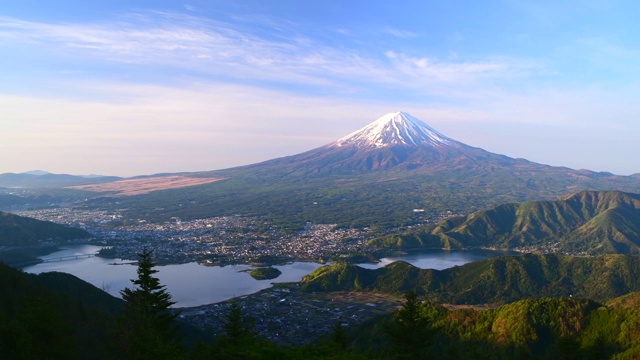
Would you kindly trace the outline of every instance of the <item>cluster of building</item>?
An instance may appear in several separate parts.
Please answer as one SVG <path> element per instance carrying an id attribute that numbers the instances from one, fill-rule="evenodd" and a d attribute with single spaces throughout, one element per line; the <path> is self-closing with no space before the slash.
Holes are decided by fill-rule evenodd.
<path id="1" fill-rule="evenodd" d="M 393 312 L 402 305 L 402 298 L 393 295 L 365 292 L 309 293 L 300 291 L 297 284 L 289 284 L 264 290 L 258 293 L 220 303 L 191 308 L 181 309 L 180 319 L 208 332 L 213 336 L 219 336 L 224 333 L 223 324 L 232 302 L 236 301 L 247 317 L 247 325 L 253 328 L 257 336 L 285 345 L 297 345 L 311 342 L 327 336 L 333 332 L 336 326 L 352 326 L 379 315 Z"/>
<path id="2" fill-rule="evenodd" d="M 294 232 L 288 231 L 259 217 L 230 216 L 184 221 L 176 217 L 161 223 L 150 223 L 141 219 L 127 219 L 119 211 L 106 211 L 59 207 L 55 208 L 15 212 L 19 215 L 65 224 L 87 230 L 94 236 L 93 243 L 110 247 L 100 255 L 134 261 L 142 250 L 149 247 L 154 248 L 154 257 L 158 263 L 171 263 L 198 262 L 207 265 L 246 264 L 275 264 L 293 261 L 303 261 L 324 262 L 332 259 L 363 255 L 368 256 L 374 253 L 381 256 L 380 249 L 372 249 L 366 244 L 374 237 L 384 235 L 379 229 L 375 231 L 369 228 L 342 228 L 329 224 L 317 224 L 307 223 L 302 230 Z M 456 215 L 449 212 L 435 217 L 429 222 Z M 396 232 L 411 229 L 414 225 L 401 229 L 393 229 L 388 232 Z"/>
<path id="3" fill-rule="evenodd" d="M 357 229 L 345 229 L 325 224 L 306 224 L 303 230 L 293 233 L 285 231 L 256 217 L 229 216 L 185 221 L 175 218 L 163 223 L 148 223 L 142 220 L 123 222 L 119 213 L 58 208 L 42 210 L 24 211 L 20 215 L 67 224 L 85 229 L 94 235 L 95 241 L 110 246 L 109 256 L 124 259 L 135 259 L 144 247 L 153 247 L 156 261 L 163 263 L 175 263 L 197 261 L 205 264 L 216 265 L 246 263 L 278 263 L 296 260 L 324 261 L 337 256 L 344 256 L 362 251 L 366 246 L 366 242 L 375 235 L 369 228 Z"/>

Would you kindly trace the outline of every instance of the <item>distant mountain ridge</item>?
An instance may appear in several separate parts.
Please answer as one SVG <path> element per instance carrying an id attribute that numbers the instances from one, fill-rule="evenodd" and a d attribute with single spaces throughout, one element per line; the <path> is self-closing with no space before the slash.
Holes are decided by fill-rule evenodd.
<path id="1" fill-rule="evenodd" d="M 0 187 L 13 188 L 56 188 L 68 186 L 91 184 L 116 181 L 123 179 L 115 176 L 87 175 L 88 176 L 63 174 L 54 174 L 39 170 L 21 173 L 6 173 L 0 174 Z"/>
<path id="2" fill-rule="evenodd" d="M 541 247 L 555 251 L 592 254 L 613 253 L 640 254 L 640 195 L 615 191 L 584 191 L 552 201 L 543 201 L 501 205 L 491 209 L 474 213 L 467 216 L 448 219 L 437 224 L 411 234 L 390 237 L 376 240 L 373 244 L 388 246 L 411 247 L 440 247 L 449 248 L 472 247 L 527 248 Z"/>
<path id="3" fill-rule="evenodd" d="M 379 226 L 392 227 L 427 221 L 446 212 L 467 213 L 506 203 L 555 198 L 582 190 L 617 190 L 640 193 L 640 177 L 615 175 L 539 164 L 523 159 L 516 159 L 464 144 L 439 132 L 407 113 L 397 112 L 385 115 L 363 128 L 324 146 L 302 153 L 254 164 L 221 170 L 178 174 L 182 177 L 216 179 L 216 182 L 172 189 L 159 187 L 148 194 L 125 196 L 120 193 L 101 193 L 88 191 L 77 193 L 76 199 L 81 197 L 85 207 L 108 209 L 116 207 L 131 218 L 141 218 L 150 221 L 164 221 L 174 217 L 189 219 L 232 215 L 263 216 L 289 227 L 296 228 L 307 222 L 335 224 L 351 227 Z M 169 177 L 173 174 L 157 174 L 155 178 Z M 412 209 L 425 209 L 419 215 Z"/>

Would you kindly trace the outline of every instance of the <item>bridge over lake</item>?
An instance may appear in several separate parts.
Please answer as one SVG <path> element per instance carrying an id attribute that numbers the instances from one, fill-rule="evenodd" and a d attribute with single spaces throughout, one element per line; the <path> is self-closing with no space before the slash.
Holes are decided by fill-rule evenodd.
<path id="1" fill-rule="evenodd" d="M 89 258 L 93 257 L 97 255 L 97 253 L 92 253 L 94 254 L 86 254 L 70 255 L 52 258 L 43 259 L 42 263 L 43 262 L 46 263 L 53 262 L 66 261 L 80 259 L 85 258 Z"/>

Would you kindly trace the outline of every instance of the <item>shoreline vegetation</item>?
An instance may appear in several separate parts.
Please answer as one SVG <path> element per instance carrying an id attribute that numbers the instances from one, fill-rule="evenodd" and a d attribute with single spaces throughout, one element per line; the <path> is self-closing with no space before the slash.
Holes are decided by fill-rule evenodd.
<path id="1" fill-rule="evenodd" d="M 364 253 L 360 252 L 335 256 L 328 259 L 324 258 L 293 257 L 289 258 L 272 257 L 256 259 L 255 261 L 242 262 L 226 261 L 217 261 L 213 259 L 188 260 L 182 259 L 159 261 L 156 262 L 157 265 L 173 265 L 194 262 L 204 266 L 216 266 L 249 265 L 255 267 L 269 267 L 285 265 L 297 262 L 313 262 L 321 264 L 342 263 L 350 264 L 369 263 L 376 264 L 381 262 L 383 258 L 393 258 L 416 254 L 426 253 L 432 251 L 475 251 L 479 250 L 519 254 L 545 254 L 545 251 L 528 250 L 516 248 L 505 248 L 482 246 L 468 246 L 457 248 L 433 247 L 425 248 L 421 247 L 397 249 L 378 249 Z M 116 259 L 115 255 L 114 246 L 110 245 L 97 244 L 94 242 L 88 242 L 84 243 L 75 243 L 72 245 L 84 245 L 103 246 L 94 256 L 108 259 Z M 38 254 L 31 258 L 35 264 L 43 261 L 36 256 L 45 256 L 64 248 L 64 245 L 52 247 L 48 246 L 37 248 L 30 247 L 32 251 Z M 137 259 L 120 258 L 121 262 L 130 261 L 134 261 Z M 564 254 L 574 256 L 582 256 L 575 254 Z M 4 252 L 0 251 L 0 255 Z"/>
<path id="2" fill-rule="evenodd" d="M 280 270 L 273 267 L 262 267 L 251 270 L 250 273 L 249 271 L 250 276 L 257 280 L 269 280 L 274 279 L 280 276 L 282 273 Z"/>

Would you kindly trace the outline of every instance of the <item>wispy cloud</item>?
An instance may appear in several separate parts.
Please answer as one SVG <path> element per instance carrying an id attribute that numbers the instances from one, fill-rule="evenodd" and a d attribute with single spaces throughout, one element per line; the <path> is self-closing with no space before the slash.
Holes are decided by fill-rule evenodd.
<path id="1" fill-rule="evenodd" d="M 434 82 L 467 82 L 483 76 L 499 77 L 506 73 L 512 74 L 512 68 L 518 64 L 482 61 L 453 63 L 431 58 L 410 57 L 394 51 L 389 51 L 377 57 L 347 48 L 328 45 L 300 34 L 281 24 L 280 28 L 270 27 L 268 19 L 259 19 L 262 34 L 245 25 L 252 19 L 242 19 L 242 24 L 232 24 L 183 14 L 154 12 L 130 14 L 110 23 L 93 24 L 44 23 L 0 17 L 0 37 L 40 47 L 44 51 L 64 50 L 78 57 L 92 58 L 96 61 L 106 61 L 136 64 L 159 64 L 192 71 L 211 76 L 248 81 L 260 81 L 304 85 L 321 85 L 344 89 L 345 84 L 382 84 L 401 85 L 410 80 L 414 86 L 433 86 Z M 388 27 L 387 32 L 395 36 L 408 37 L 416 34 Z M 263 31 L 265 27 L 273 31 Z"/>
<path id="2" fill-rule="evenodd" d="M 413 38 L 418 37 L 418 33 L 406 30 L 399 29 L 390 27 L 386 27 L 388 28 L 385 28 L 384 32 L 395 37 L 400 38 Z"/>
<path id="3" fill-rule="evenodd" d="M 636 117 L 639 107 L 629 108 L 633 95 L 624 98 L 593 89 L 570 93 L 564 92 L 542 91 L 524 96 L 509 94 L 485 94 L 476 106 L 416 103 L 393 100 L 359 101 L 342 97 L 318 97 L 245 85 L 205 84 L 184 88 L 123 83 L 85 82 L 74 86 L 95 92 L 101 100 L 116 97 L 118 101 L 100 100 L 54 99 L 0 95 L 0 121 L 3 125 L 0 144 L 0 164 L 8 171 L 27 171 L 37 167 L 57 172 L 92 173 L 98 172 L 121 175 L 137 175 L 157 172 L 208 170 L 246 164 L 297 153 L 328 143 L 365 125 L 385 113 L 393 111 L 408 111 L 447 135 L 472 145 L 513 156 L 527 156 L 524 147 L 535 149 L 541 162 L 582 167 L 557 159 L 565 147 L 582 146 L 588 154 L 593 143 L 580 138 L 588 128 L 597 128 L 603 143 L 611 142 L 630 151 L 638 146 L 634 135 L 640 131 L 640 125 L 623 125 Z M 604 163 L 598 169 L 615 171 Z M 635 95 L 637 89 L 628 88 L 623 91 Z M 537 142 L 528 141 L 535 131 Z M 556 143 L 547 139 L 564 139 Z"/>
<path id="4" fill-rule="evenodd" d="M 477 79 L 478 77 L 499 76 L 503 76 L 512 69 L 508 64 L 501 62 L 480 62 L 448 63 L 425 57 L 420 58 L 408 56 L 391 51 L 387 51 L 385 54 L 399 71 L 408 76 L 419 79 L 423 78 L 440 81 L 449 82 L 471 80 Z"/>

